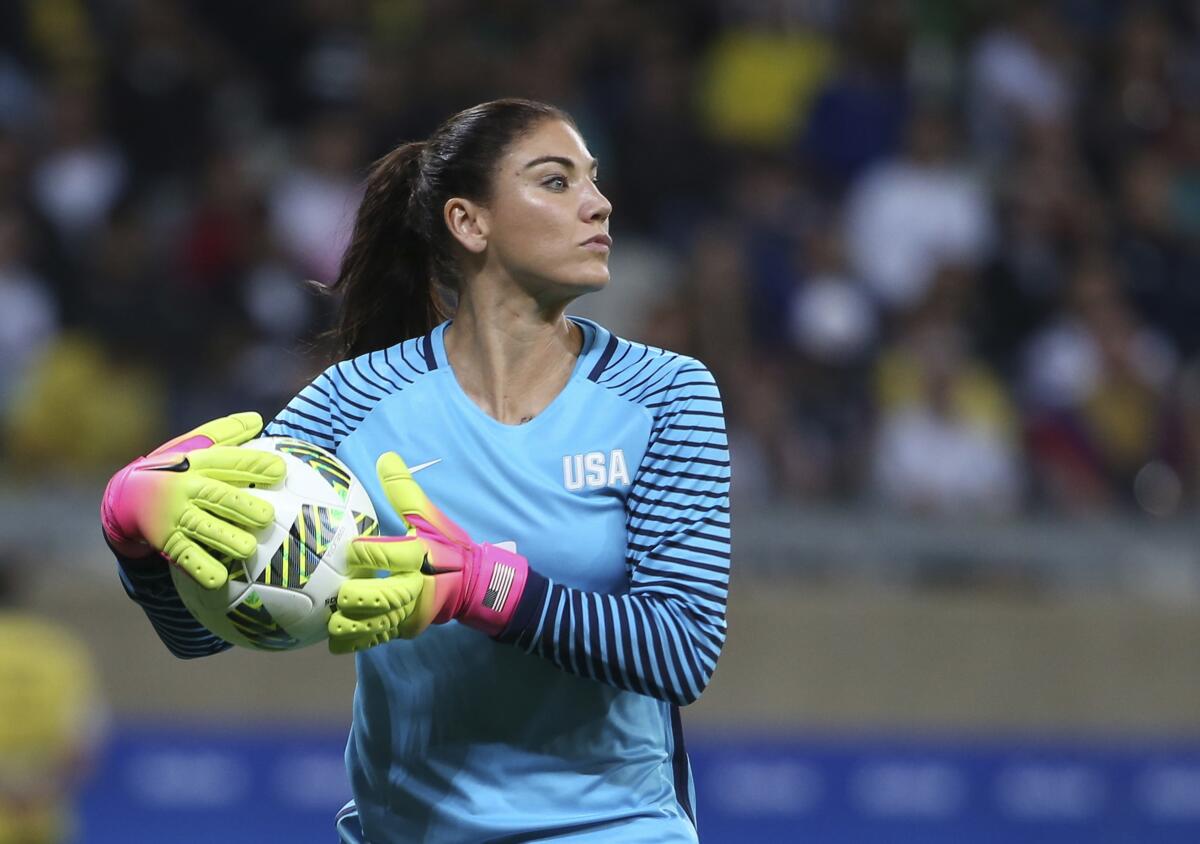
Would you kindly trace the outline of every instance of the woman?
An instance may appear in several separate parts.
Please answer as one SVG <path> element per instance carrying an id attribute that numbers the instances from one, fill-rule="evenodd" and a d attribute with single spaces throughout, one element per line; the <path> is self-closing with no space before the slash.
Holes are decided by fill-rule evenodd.
<path id="1" fill-rule="evenodd" d="M 498 100 L 449 118 L 428 141 L 400 146 L 373 167 L 337 284 L 344 297 L 336 337 L 340 359 L 299 394 L 266 429 L 266 434 L 296 436 L 336 452 L 371 490 L 386 538 L 353 543 L 356 578 L 342 585 L 330 627 L 333 651 L 357 650 L 358 681 L 347 759 L 354 800 L 338 818 L 342 841 L 694 841 L 693 796 L 677 708 L 698 698 L 710 678 L 724 640 L 729 557 L 728 458 L 720 400 L 709 372 L 695 360 L 619 339 L 594 323 L 564 315 L 571 300 L 607 285 L 610 206 L 595 182 L 596 166 L 571 118 L 555 108 L 526 100 Z M 107 536 L 121 560 L 125 585 L 175 654 L 192 657 L 227 647 L 189 620 L 155 549 L 211 587 L 224 581 L 219 554 L 247 556 L 271 511 L 239 487 L 278 481 L 283 469 L 271 456 L 236 447 L 259 433 L 257 416 L 242 413 L 204 426 L 123 469 L 110 483 L 103 510 Z M 419 472 L 421 487 L 395 452 L 403 453 Z M 442 320 L 449 297 L 456 299 L 452 321 Z"/>

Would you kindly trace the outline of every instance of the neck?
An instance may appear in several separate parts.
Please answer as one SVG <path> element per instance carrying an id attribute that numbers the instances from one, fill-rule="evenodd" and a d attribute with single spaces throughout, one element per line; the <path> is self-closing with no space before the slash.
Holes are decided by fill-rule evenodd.
<path id="1" fill-rule="evenodd" d="M 529 421 L 546 407 L 566 385 L 582 346 L 582 331 L 565 317 L 566 301 L 546 308 L 533 301 L 502 297 L 492 301 L 477 295 L 461 295 L 453 323 L 445 334 L 446 353 L 458 383 L 467 395 L 489 415 L 506 424 L 519 424 Z"/>

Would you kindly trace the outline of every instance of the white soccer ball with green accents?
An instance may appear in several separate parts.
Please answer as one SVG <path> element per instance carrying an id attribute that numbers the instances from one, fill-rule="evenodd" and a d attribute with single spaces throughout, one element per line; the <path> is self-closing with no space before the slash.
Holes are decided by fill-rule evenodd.
<path id="1" fill-rule="evenodd" d="M 220 589 L 208 591 L 176 566 L 171 566 L 172 579 L 186 607 L 203 626 L 227 642 L 256 650 L 279 651 L 304 647 L 327 639 L 327 622 L 336 604 L 337 590 L 347 575 L 345 558 L 353 538 L 378 534 L 378 519 L 366 490 L 341 461 L 327 450 L 297 439 L 285 437 L 261 437 L 242 446 L 277 453 L 286 462 L 285 480 L 273 487 L 250 490 L 275 507 L 274 523 L 259 534 L 258 548 L 246 561 L 231 561 L 229 581 Z"/>

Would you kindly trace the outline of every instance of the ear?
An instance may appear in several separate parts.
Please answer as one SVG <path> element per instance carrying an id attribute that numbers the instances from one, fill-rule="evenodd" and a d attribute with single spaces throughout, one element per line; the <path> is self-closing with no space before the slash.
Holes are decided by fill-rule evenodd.
<path id="1" fill-rule="evenodd" d="M 453 238 L 469 252 L 475 254 L 482 253 L 486 247 L 490 230 L 490 220 L 486 208 L 468 199 L 456 197 L 447 200 L 443 210 L 445 223 Z"/>

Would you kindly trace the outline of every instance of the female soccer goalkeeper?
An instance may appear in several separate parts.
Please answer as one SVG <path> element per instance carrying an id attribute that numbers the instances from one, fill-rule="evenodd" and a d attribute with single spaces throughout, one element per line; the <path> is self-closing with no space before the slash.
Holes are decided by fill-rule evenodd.
<path id="1" fill-rule="evenodd" d="M 584 841 L 671 842 L 696 841 L 691 782 L 677 710 L 702 694 L 723 646 L 730 545 L 729 466 L 721 406 L 712 376 L 697 360 L 620 339 L 597 324 L 564 315 L 572 299 L 607 285 L 610 205 L 596 184 L 596 165 L 570 116 L 538 102 L 502 99 L 450 117 L 427 141 L 402 145 L 374 165 L 336 286 L 344 298 L 336 334 L 338 361 L 300 393 L 266 429 L 266 434 L 298 437 L 334 451 L 372 491 L 384 537 L 356 540 L 350 553 L 356 576 L 342 585 L 329 629 L 333 651 L 357 651 L 358 679 L 347 759 L 354 800 L 338 817 L 338 830 L 345 842 Z M 271 510 L 239 487 L 278 480 L 283 469 L 272 455 L 237 447 L 260 432 L 257 415 L 241 414 L 205 425 L 124 468 L 109 484 L 103 508 L 104 525 L 130 595 L 143 606 L 168 648 L 183 658 L 227 648 L 190 618 L 172 587 L 164 557 L 212 588 L 225 582 L 220 554 L 248 556 Z"/>

